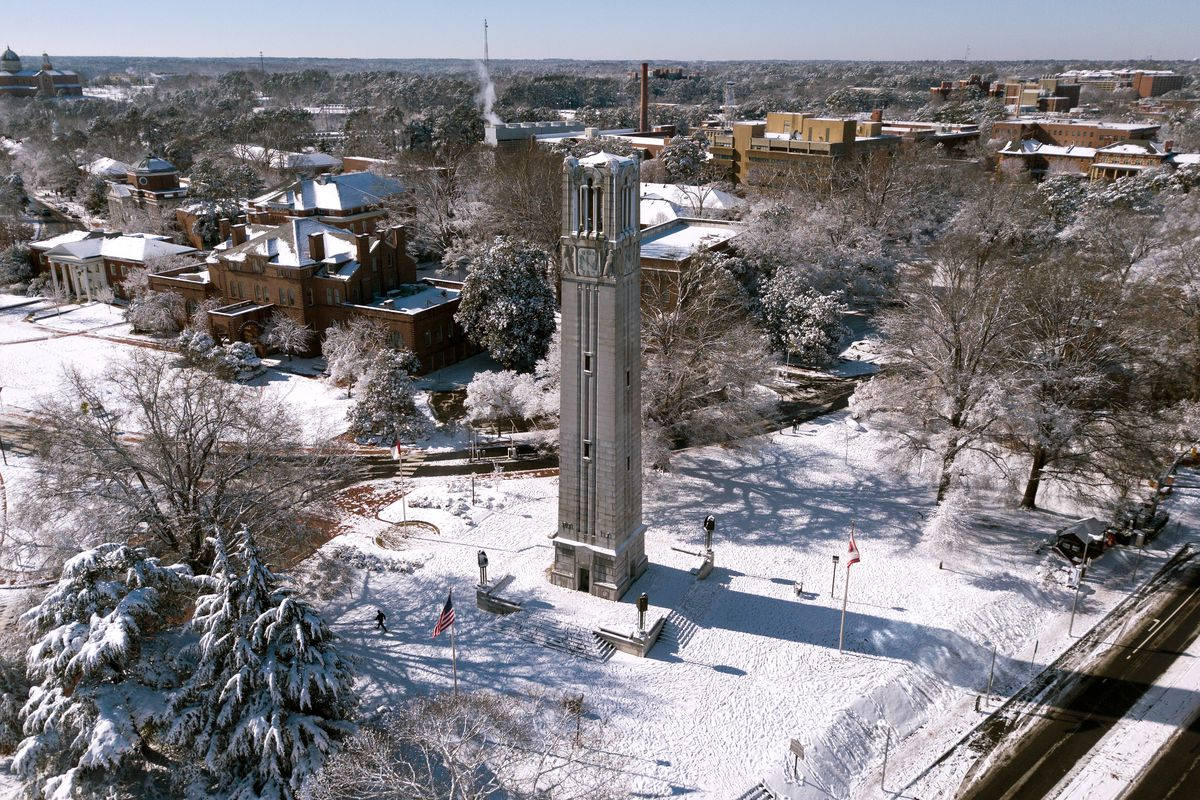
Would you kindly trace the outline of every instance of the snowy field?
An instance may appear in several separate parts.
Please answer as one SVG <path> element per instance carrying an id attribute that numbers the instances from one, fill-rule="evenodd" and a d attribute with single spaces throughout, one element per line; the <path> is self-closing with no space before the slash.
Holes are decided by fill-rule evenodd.
<path id="1" fill-rule="evenodd" d="M 406 515 L 436 524 L 439 533 L 414 536 L 398 554 L 403 570 L 366 572 L 340 570 L 326 552 L 352 541 L 380 555 L 372 540 L 404 512 L 381 484 L 378 512 L 345 520 L 345 533 L 308 563 L 328 598 L 327 611 L 360 663 L 368 707 L 399 703 L 407 694 L 450 687 L 449 643 L 429 636 L 447 589 L 454 589 L 459 617 L 459 683 L 472 690 L 580 692 L 612 749 L 624 754 L 630 795 L 734 798 L 761 779 L 791 797 L 875 797 L 885 735 L 891 738 L 890 782 L 908 779 L 981 718 L 972 705 L 986 686 L 993 645 L 997 651 L 995 695 L 1008 695 L 1071 644 L 1066 630 L 1072 595 L 1062 563 L 1036 547 L 1071 518 L 1047 512 L 975 509 L 971 539 L 952 554 L 932 552 L 919 541 L 924 517 L 932 506 L 931 482 L 880 467 L 881 437 L 844 425 L 844 414 L 834 414 L 788 432 L 748 441 L 737 449 L 709 447 L 678 454 L 678 472 L 646 487 L 648 571 L 617 605 L 548 584 L 557 490 L 555 477 L 479 481 L 473 508 L 468 483 L 433 479 L 418 481 Z M 489 552 L 491 580 L 503 584 L 502 595 L 561 621 L 628 629 L 635 617 L 632 600 L 645 590 L 654 606 L 671 610 L 667 632 L 646 660 L 618 654 L 605 664 L 587 661 L 531 644 L 495 628 L 496 618 L 473 605 L 477 549 Z M 1094 623 L 1126 593 L 1129 552 L 1117 549 L 1101 559 L 1082 588 L 1075 634 Z M 843 558 L 852 522 L 863 558 L 851 574 L 844 654 L 837 651 L 844 567 L 831 597 L 832 554 Z M 702 517 L 717 514 L 716 569 L 705 582 L 692 576 L 700 558 L 673 549 L 700 550 Z M 805 744 L 805 787 L 791 782 L 788 740 Z M 1141 566 L 1143 577 L 1155 570 L 1178 532 L 1174 524 Z M 380 636 L 371 629 L 376 606 L 388 612 L 392 633 Z"/>

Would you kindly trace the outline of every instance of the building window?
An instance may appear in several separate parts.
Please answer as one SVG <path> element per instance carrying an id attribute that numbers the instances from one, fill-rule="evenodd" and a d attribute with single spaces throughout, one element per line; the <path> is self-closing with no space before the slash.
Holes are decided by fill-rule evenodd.
<path id="1" fill-rule="evenodd" d="M 626 388 L 631 388 L 631 371 L 626 369 L 625 378 L 625 384 Z"/>
<path id="2" fill-rule="evenodd" d="M 585 460 L 590 460 L 592 456 L 592 442 L 584 439 L 582 446 L 582 455 Z"/>
<path id="3" fill-rule="evenodd" d="M 631 457 L 627 455 L 626 460 L 626 468 L 628 472 L 631 468 Z"/>
<path id="4" fill-rule="evenodd" d="M 310 286 L 307 290 L 307 304 L 310 306 L 314 304 L 313 294 L 313 290 Z"/>
<path id="5" fill-rule="evenodd" d="M 334 305 L 333 289 L 327 287 L 326 292 L 326 300 L 328 305 Z"/>
<path id="6" fill-rule="evenodd" d="M 288 305 L 295 305 L 295 297 L 293 289 L 289 288 L 287 291 L 288 299 Z"/>
<path id="7" fill-rule="evenodd" d="M 591 373 L 593 368 L 592 354 L 586 352 L 583 357 L 583 367 L 585 372 Z"/>
<path id="8" fill-rule="evenodd" d="M 286 296 L 284 288 L 280 287 L 278 291 L 279 304 L 282 305 L 286 303 Z"/>
<path id="9" fill-rule="evenodd" d="M 424 342 L 426 346 L 431 346 L 432 340 L 431 332 L 427 330 L 424 333 Z"/>

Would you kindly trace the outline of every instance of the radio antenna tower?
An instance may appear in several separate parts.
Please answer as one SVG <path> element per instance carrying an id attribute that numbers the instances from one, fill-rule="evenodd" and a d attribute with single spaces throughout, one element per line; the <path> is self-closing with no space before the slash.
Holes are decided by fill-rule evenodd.
<path id="1" fill-rule="evenodd" d="M 484 36 L 484 60 L 485 68 L 489 67 L 488 38 L 488 24 L 486 18 L 483 20 Z"/>

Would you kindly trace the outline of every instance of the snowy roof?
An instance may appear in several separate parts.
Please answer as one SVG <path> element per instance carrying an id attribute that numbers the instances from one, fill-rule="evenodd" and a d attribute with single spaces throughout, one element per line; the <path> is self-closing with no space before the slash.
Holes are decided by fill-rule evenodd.
<path id="1" fill-rule="evenodd" d="M 295 211 L 314 210 L 347 210 L 377 205 L 381 200 L 404 192 L 405 188 L 400 180 L 364 171 L 346 173 L 339 175 L 321 175 L 300 180 L 289 186 L 271 191 L 253 199 L 252 204 L 287 208 Z"/>
<path id="2" fill-rule="evenodd" d="M 310 217 L 293 220 L 265 230 L 250 238 L 244 243 L 227 249 L 222 257 L 235 261 L 244 260 L 247 254 L 265 255 L 269 263 L 281 266 L 299 267 L 315 264 L 310 254 L 309 235 L 320 234 L 322 238 L 325 254 L 321 262 L 325 274 L 330 277 L 349 278 L 358 268 L 357 247 L 354 235 L 343 229 L 328 225 Z"/>
<path id="3" fill-rule="evenodd" d="M 578 159 L 578 163 L 583 166 L 594 166 L 609 165 L 609 166 L 637 161 L 637 159 L 630 157 L 624 157 L 603 151 Z"/>
<path id="4" fill-rule="evenodd" d="M 1006 120 L 1001 120 L 997 124 L 1020 124 L 1024 125 L 1037 124 L 1076 126 L 1099 128 L 1109 130 L 1122 130 L 1127 131 L 1140 130 L 1152 127 L 1160 127 L 1158 123 L 1126 123 L 1105 121 L 1039 116 L 1024 116 Z"/>
<path id="5" fill-rule="evenodd" d="M 377 299 L 368 304 L 374 307 L 388 309 L 403 313 L 414 314 L 458 299 L 461 289 L 433 284 L 419 284 L 423 287 L 414 293 L 403 296 Z"/>
<path id="6" fill-rule="evenodd" d="M 681 261 L 699 251 L 714 247 L 732 239 L 744 230 L 744 225 L 727 221 L 681 218 L 643 231 L 641 241 L 641 257 L 648 258 Z"/>
<path id="7" fill-rule="evenodd" d="M 100 177 L 123 178 L 134 168 L 127 163 L 107 157 L 101 157 L 96 159 L 86 166 L 86 171 L 91 175 Z"/>
<path id="8" fill-rule="evenodd" d="M 99 257 L 128 261 L 144 262 L 154 258 L 198 252 L 194 247 L 175 244 L 166 237 L 144 233 L 104 235 L 61 244 L 47 251 L 47 256 L 51 258 L 63 258 L 75 260 L 86 260 Z"/>
<path id="9" fill-rule="evenodd" d="M 29 245 L 32 249 L 39 250 L 49 250 L 59 245 L 78 241 L 104 235 L 102 231 L 94 230 L 74 230 L 46 239 L 34 242 Z"/>
<path id="10" fill-rule="evenodd" d="M 1153 155 L 1165 155 L 1167 151 L 1161 143 L 1143 140 L 1129 140 L 1118 142 L 1099 148 L 1097 153 L 1110 154 Z"/>
<path id="11" fill-rule="evenodd" d="M 1171 160 L 1178 165 L 1189 165 L 1200 164 L 1200 153 L 1179 153 L 1177 154 L 1171 154 Z"/>
<path id="12" fill-rule="evenodd" d="M 1020 154 L 1036 154 L 1046 156 L 1067 156 L 1087 159 L 1095 156 L 1098 149 L 1073 145 L 1064 146 L 1058 145 L 1050 145 L 1034 140 L 1023 140 L 1016 143 L 1009 141 L 1000 153 L 1015 155 Z"/>
<path id="13" fill-rule="evenodd" d="M 272 168 L 282 170 L 306 170 L 315 169 L 326 170 L 340 168 L 342 159 L 320 152 L 295 152 L 271 150 L 269 154 L 266 148 L 256 145 L 239 144 L 233 146 L 232 151 L 235 156 L 244 160 L 262 161 L 266 160 Z"/>
<path id="14" fill-rule="evenodd" d="M 705 210 L 716 210 L 727 211 L 744 202 L 734 195 L 711 187 L 654 183 L 641 183 L 640 217 L 642 225 L 655 225 L 682 217 L 698 216 Z"/>
<path id="15" fill-rule="evenodd" d="M 172 173 L 178 171 L 174 164 L 164 159 L 150 155 L 147 155 L 136 164 L 133 168 L 137 173 Z"/>

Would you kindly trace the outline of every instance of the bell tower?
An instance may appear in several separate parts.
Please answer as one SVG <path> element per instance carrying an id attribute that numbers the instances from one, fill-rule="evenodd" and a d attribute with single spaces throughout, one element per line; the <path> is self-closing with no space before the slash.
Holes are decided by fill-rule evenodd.
<path id="1" fill-rule="evenodd" d="M 565 158 L 563 173 L 563 225 L 560 246 L 562 269 L 561 321 L 560 472 L 558 524 L 550 580 L 555 584 L 617 601 L 646 567 L 642 511 L 641 426 L 639 160 L 602 153 L 580 159 Z"/>

